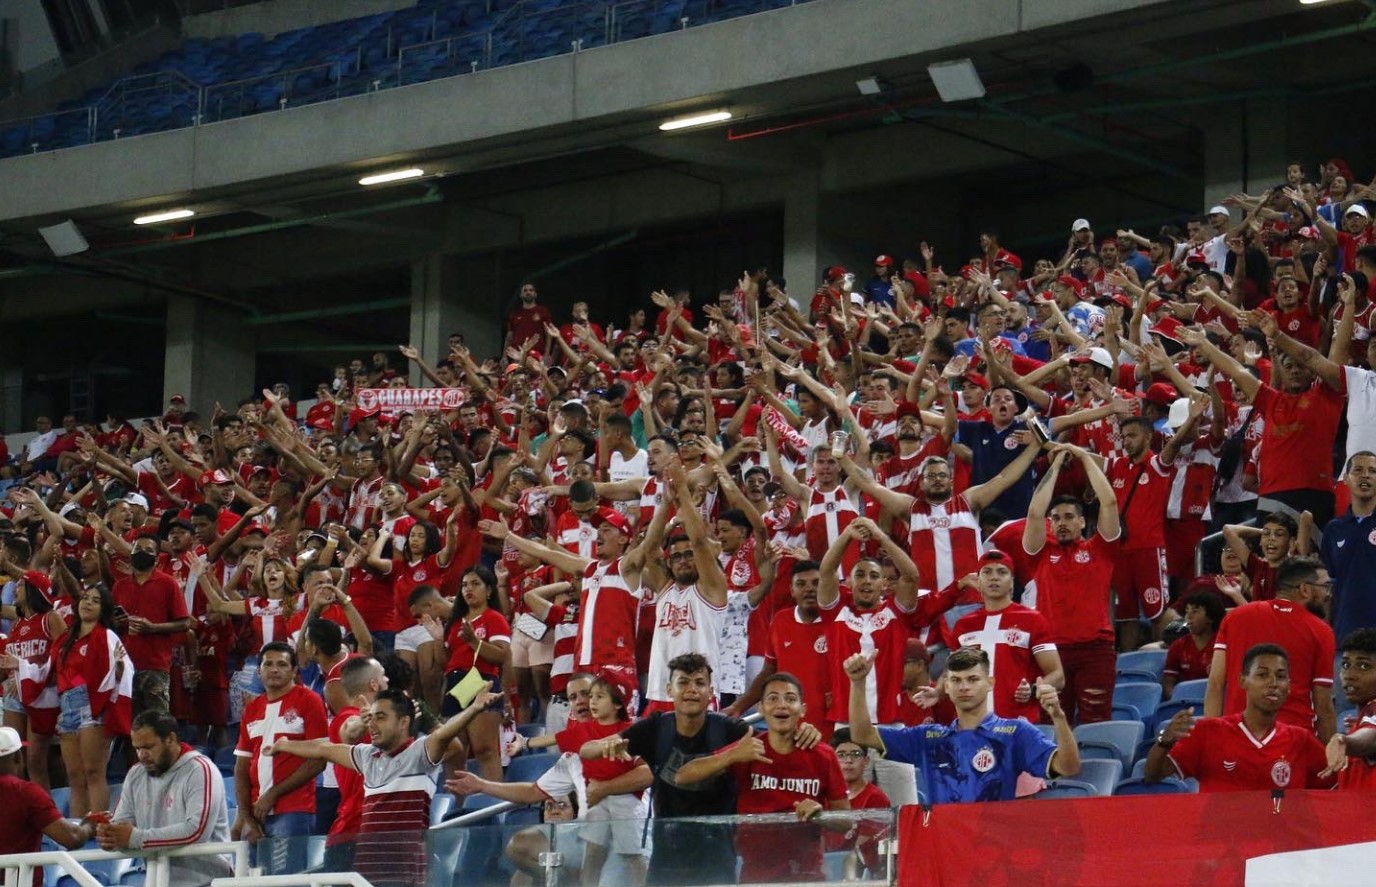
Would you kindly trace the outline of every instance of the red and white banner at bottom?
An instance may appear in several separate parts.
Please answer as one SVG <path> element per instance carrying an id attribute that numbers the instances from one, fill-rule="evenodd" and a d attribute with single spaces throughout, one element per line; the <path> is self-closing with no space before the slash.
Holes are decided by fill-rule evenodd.
<path id="1" fill-rule="evenodd" d="M 1223 887 L 1292 887 L 1360 882 L 1376 873 L 1375 793 L 1354 791 L 1287 791 L 1278 804 L 1268 792 L 1248 792 L 939 805 L 927 813 L 915 805 L 900 809 L 898 883 L 904 887 L 1073 887 Z"/>

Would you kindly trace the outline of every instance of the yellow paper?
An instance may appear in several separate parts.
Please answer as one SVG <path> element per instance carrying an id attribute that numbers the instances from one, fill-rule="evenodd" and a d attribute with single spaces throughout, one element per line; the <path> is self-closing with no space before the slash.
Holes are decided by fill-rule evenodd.
<path id="1" fill-rule="evenodd" d="M 484 688 L 486 684 L 486 680 L 476 668 L 472 668 L 465 675 L 448 693 L 457 701 L 461 708 L 467 708 Z"/>

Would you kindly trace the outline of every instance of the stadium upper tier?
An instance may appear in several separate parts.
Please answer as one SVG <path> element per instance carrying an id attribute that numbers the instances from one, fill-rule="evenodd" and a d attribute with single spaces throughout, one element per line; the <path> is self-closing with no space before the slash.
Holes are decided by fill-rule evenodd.
<path id="1" fill-rule="evenodd" d="M 412 8 L 286 31 L 268 39 L 258 32 L 211 39 L 188 39 L 177 49 L 44 115 L 0 124 L 0 157 L 8 157 L 226 120 L 549 57 L 802 3 L 809 0 L 625 0 L 611 3 L 580 0 L 422 0 Z"/>

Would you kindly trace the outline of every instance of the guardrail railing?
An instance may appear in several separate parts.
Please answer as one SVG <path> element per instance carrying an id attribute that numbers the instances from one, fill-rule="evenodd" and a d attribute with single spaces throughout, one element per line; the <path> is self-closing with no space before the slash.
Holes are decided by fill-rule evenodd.
<path id="1" fill-rule="evenodd" d="M 4 887 L 32 887 L 34 871 L 48 865 L 58 865 L 65 875 L 70 875 L 82 887 L 104 887 L 81 863 L 127 859 L 142 859 L 146 866 L 145 887 L 170 887 L 170 863 L 175 859 L 203 856 L 231 856 L 236 879 L 249 875 L 249 844 L 243 841 L 197 844 L 146 854 L 139 851 L 109 852 L 95 849 L 46 851 L 22 854 L 0 855 L 0 867 L 4 873 Z"/>

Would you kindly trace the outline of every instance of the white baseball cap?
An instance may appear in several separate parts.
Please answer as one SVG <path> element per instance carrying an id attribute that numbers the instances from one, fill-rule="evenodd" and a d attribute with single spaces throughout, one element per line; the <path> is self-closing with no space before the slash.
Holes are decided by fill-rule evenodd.
<path id="1" fill-rule="evenodd" d="M 1188 420 L 1191 403 L 1191 399 L 1187 397 L 1181 397 L 1172 402 L 1167 418 L 1167 424 L 1172 430 L 1176 430 L 1184 426 Z"/>
<path id="2" fill-rule="evenodd" d="M 1091 229 L 1092 226 L 1088 220 L 1084 218 L 1078 218 L 1072 222 L 1072 232 Z"/>
<path id="3" fill-rule="evenodd" d="M 1366 207 L 1360 203 L 1355 203 L 1347 209 L 1343 215 L 1356 214 L 1369 219 L 1370 218 L 1370 214 Z"/>
<path id="4" fill-rule="evenodd" d="M 1215 205 L 1208 211 L 1208 215 L 1214 215 L 1219 214 L 1227 216 L 1232 215 L 1227 207 L 1220 205 Z"/>
<path id="5" fill-rule="evenodd" d="M 20 735 L 14 728 L 8 727 L 0 727 L 0 757 L 4 757 L 19 751 L 23 748 L 28 746 L 29 743 L 22 741 Z"/>
<path id="6" fill-rule="evenodd" d="M 131 505 L 139 506 L 146 510 L 149 510 L 149 503 L 147 499 L 143 494 L 135 492 L 129 492 L 122 500 Z"/>

